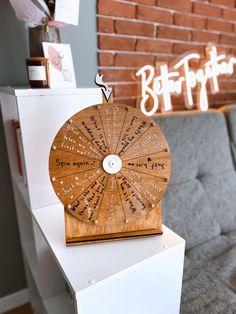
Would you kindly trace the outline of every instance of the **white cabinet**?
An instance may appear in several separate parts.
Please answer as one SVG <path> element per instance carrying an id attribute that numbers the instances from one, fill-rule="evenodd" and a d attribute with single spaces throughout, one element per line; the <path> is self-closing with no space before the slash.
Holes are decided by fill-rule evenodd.
<path id="1" fill-rule="evenodd" d="M 13 185 L 17 214 L 31 303 L 35 313 L 64 314 L 76 313 L 83 314 L 175 314 L 179 313 L 185 241 L 166 227 L 162 235 L 119 241 L 78 246 L 66 247 L 65 242 L 64 211 L 51 186 L 48 171 L 48 158 L 51 144 L 55 135 L 63 123 L 71 116 L 83 108 L 94 104 L 101 103 L 102 97 L 100 89 L 88 89 L 60 90 L 4 89 L 0 90 L 0 99 Z M 26 187 L 18 172 L 17 165 L 16 149 L 11 122 L 12 119 L 19 120 L 21 131 L 28 186 Z"/>

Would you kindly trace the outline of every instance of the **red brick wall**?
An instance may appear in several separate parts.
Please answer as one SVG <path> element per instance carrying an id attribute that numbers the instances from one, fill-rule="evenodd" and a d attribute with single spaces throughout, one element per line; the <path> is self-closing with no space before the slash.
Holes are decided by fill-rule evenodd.
<path id="1" fill-rule="evenodd" d="M 214 43 L 220 52 L 232 53 L 236 58 L 236 0 L 211 0 L 207 1 L 181 0 L 97 0 L 98 48 L 99 71 L 104 75 L 104 80 L 112 85 L 116 102 L 135 105 L 137 93 L 137 80 L 133 75 L 141 66 L 148 64 L 155 65 L 156 62 L 165 62 L 172 63 L 181 54 L 190 51 L 195 51 L 204 54 L 205 48 L 208 42 Z M 213 95 L 209 92 L 209 101 L 212 108 L 228 103 L 236 102 L 236 74 L 229 77 L 220 78 L 220 93 Z M 179 97 L 173 97 L 174 109 L 183 109 L 183 99 Z"/>

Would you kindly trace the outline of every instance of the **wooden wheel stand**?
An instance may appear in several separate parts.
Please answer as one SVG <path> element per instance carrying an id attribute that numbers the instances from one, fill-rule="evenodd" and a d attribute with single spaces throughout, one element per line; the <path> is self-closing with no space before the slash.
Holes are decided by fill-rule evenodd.
<path id="1" fill-rule="evenodd" d="M 65 211 L 66 241 L 67 245 L 131 237 L 150 235 L 162 233 L 162 225 L 160 200 L 165 192 L 170 177 L 171 161 L 168 145 L 160 129 L 151 118 L 144 116 L 138 109 L 118 104 L 108 103 L 104 97 L 104 103 L 87 108 L 75 114 L 64 124 L 57 134 L 52 144 L 49 161 L 50 178 L 54 189 L 59 199 L 64 205 Z"/>

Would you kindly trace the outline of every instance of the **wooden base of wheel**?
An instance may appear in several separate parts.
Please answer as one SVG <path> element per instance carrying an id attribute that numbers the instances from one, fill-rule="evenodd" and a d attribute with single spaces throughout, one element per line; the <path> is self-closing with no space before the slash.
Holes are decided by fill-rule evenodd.
<path id="1" fill-rule="evenodd" d="M 158 206 L 151 211 L 148 217 L 141 219 L 137 221 L 131 225 L 127 224 L 108 226 L 91 225 L 80 221 L 69 212 L 65 208 L 65 222 L 66 244 L 69 246 L 78 244 L 82 244 L 96 242 L 100 242 L 115 240 L 120 240 L 124 238 L 128 238 L 135 237 L 153 235 L 162 234 L 162 229 L 161 208 L 159 202 Z"/>

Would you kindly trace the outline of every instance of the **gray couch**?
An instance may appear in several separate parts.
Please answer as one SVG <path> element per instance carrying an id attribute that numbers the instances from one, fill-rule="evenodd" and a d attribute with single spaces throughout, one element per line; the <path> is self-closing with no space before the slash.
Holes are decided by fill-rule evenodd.
<path id="1" fill-rule="evenodd" d="M 213 110 L 206 112 L 190 112 L 174 113 L 156 116 L 155 118 L 167 138 L 172 155 L 172 176 L 165 196 L 162 202 L 163 222 L 186 240 L 186 251 L 181 310 L 181 314 L 189 314 L 193 313 L 200 314 L 225 314 L 236 313 L 236 175 L 234 162 L 236 158 L 236 106 L 234 107 L 227 107 L 222 111 Z M 234 160 L 232 152 L 235 152 Z"/>

